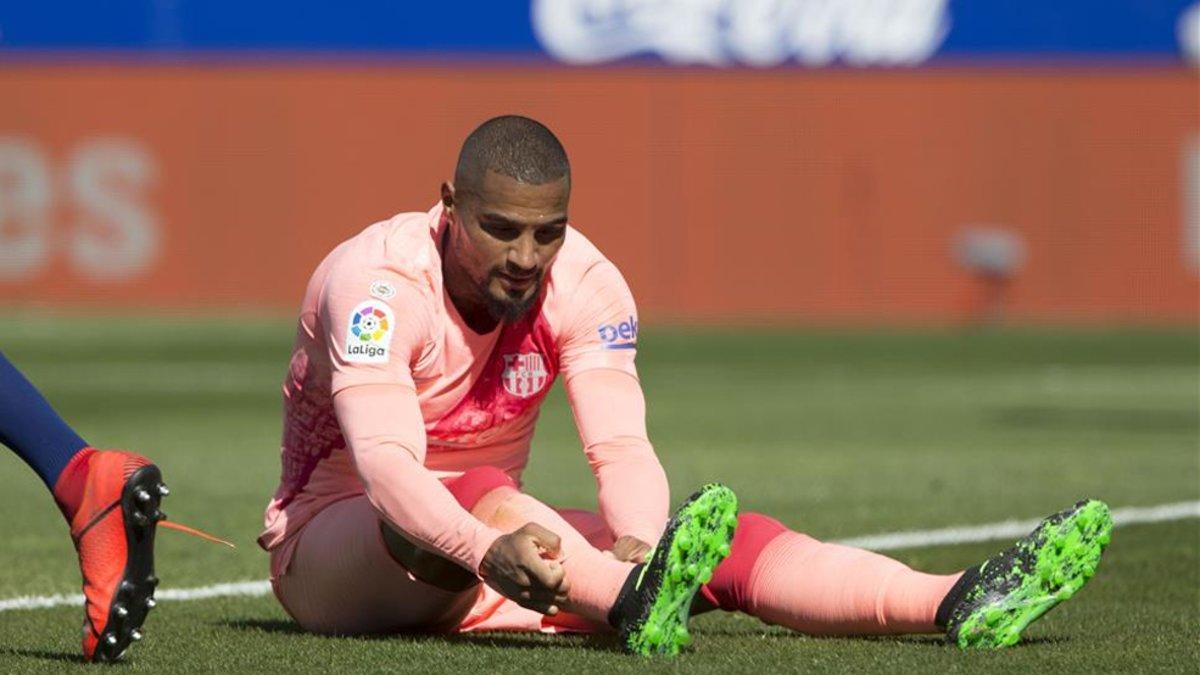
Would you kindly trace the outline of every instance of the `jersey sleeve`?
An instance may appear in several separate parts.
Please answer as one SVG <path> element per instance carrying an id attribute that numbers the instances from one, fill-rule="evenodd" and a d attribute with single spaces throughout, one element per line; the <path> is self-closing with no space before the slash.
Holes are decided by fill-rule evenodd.
<path id="1" fill-rule="evenodd" d="M 637 310 L 630 289 L 615 265 L 605 260 L 592 265 L 583 275 L 573 293 L 569 305 L 573 309 L 565 320 L 560 345 L 560 368 L 566 382 L 576 374 L 595 369 L 612 369 L 637 377 L 635 362 L 638 328 Z"/>
<path id="2" fill-rule="evenodd" d="M 414 281 L 398 274 L 368 269 L 334 270 L 319 296 L 319 329 L 323 331 L 331 369 L 331 393 L 335 394 L 351 386 L 370 384 L 399 384 L 415 388 L 412 372 L 427 347 L 432 327 L 429 293 Z"/>
<path id="3" fill-rule="evenodd" d="M 416 392 L 412 389 L 394 385 L 348 387 L 334 398 L 335 411 L 369 501 L 389 523 L 425 549 L 439 553 L 476 573 L 490 547 L 503 533 L 484 524 L 461 506 L 442 483 L 423 464 L 426 448 L 425 432 Z"/>
<path id="4" fill-rule="evenodd" d="M 432 322 L 430 294 L 413 279 L 349 259 L 332 271 L 319 299 L 320 326 L 328 352 L 335 412 L 368 499 L 387 521 L 425 549 L 440 553 L 476 573 L 487 550 L 502 533 L 483 524 L 461 507 L 445 487 L 423 464 L 426 451 L 425 428 L 412 374 L 430 342 Z"/>
<path id="5" fill-rule="evenodd" d="M 597 483 L 600 514 L 615 537 L 632 536 L 651 544 L 660 537 L 668 516 L 669 487 L 665 473 L 648 439 L 645 421 L 645 403 L 639 382 L 627 374 L 613 370 L 593 369 L 567 381 L 565 386 L 584 450 Z"/>

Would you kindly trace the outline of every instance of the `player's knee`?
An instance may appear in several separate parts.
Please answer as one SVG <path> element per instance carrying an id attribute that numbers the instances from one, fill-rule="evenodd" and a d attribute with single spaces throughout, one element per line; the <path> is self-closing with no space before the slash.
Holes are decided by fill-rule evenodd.
<path id="1" fill-rule="evenodd" d="M 490 466 L 480 466 L 468 470 L 458 477 L 447 482 L 446 487 L 464 509 L 470 511 L 487 494 L 498 488 L 505 487 L 518 488 L 515 480 L 501 469 Z"/>

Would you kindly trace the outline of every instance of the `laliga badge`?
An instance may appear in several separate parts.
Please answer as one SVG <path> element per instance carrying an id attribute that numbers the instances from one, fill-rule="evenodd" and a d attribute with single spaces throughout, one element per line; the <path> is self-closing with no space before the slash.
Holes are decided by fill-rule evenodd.
<path id="1" fill-rule="evenodd" d="M 366 301 L 355 307 L 348 320 L 345 342 L 344 355 L 346 361 L 358 363 L 384 363 L 388 362 L 391 335 L 394 327 L 394 318 L 391 308 L 383 302 L 375 301 Z"/>

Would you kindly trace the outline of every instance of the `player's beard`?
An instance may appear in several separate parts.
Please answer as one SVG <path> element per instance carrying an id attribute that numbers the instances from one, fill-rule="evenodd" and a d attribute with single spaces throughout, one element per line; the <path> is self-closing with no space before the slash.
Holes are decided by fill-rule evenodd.
<path id="1" fill-rule="evenodd" d="M 485 288 L 484 295 L 486 299 L 488 311 L 491 317 L 500 322 L 512 324 L 524 317 L 538 300 L 542 291 L 543 278 L 539 276 L 531 294 L 523 298 L 514 298 L 510 296 L 499 298 L 493 295 L 490 290 Z"/>

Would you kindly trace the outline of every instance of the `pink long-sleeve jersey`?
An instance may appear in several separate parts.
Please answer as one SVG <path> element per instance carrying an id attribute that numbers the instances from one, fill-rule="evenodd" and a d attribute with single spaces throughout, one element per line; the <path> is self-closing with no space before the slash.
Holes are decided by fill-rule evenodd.
<path id="1" fill-rule="evenodd" d="M 665 519 L 668 501 L 666 479 L 646 437 L 643 400 L 634 364 L 638 321 L 631 293 L 617 269 L 583 235 L 569 226 L 559 253 L 548 271 L 541 299 L 522 319 L 480 336 L 465 325 L 443 287 L 440 244 L 446 223 L 440 203 L 427 213 L 405 213 L 376 224 L 337 247 L 317 268 L 305 292 L 293 354 L 283 388 L 285 402 L 281 482 L 267 509 L 260 545 L 273 552 L 273 577 L 285 571 L 296 534 L 313 515 L 335 501 L 366 493 L 383 517 L 420 542 L 474 570 L 499 533 L 469 516 L 438 482 L 479 466 L 496 466 L 518 480 L 525 466 L 540 405 L 556 378 L 563 378 L 589 462 L 598 480 L 601 512 L 616 536 L 631 535 L 653 543 Z"/>

